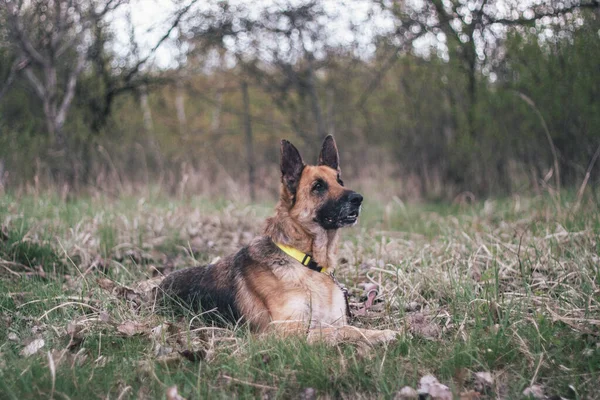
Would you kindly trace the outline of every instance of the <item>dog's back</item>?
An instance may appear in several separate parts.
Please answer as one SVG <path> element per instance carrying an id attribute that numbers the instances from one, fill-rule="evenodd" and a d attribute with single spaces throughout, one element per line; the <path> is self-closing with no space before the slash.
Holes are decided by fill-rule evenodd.
<path id="1" fill-rule="evenodd" d="M 248 322 L 253 329 L 262 330 L 273 321 L 286 321 L 306 327 L 316 322 L 321 322 L 331 325 L 345 324 L 346 304 L 342 293 L 330 276 L 312 271 L 283 253 L 268 236 L 259 236 L 248 246 L 214 264 L 206 266 L 187 268 L 170 274 L 159 286 L 165 298 L 172 300 L 193 311 L 202 313 L 211 320 L 226 320 L 233 323 Z"/>
<path id="2" fill-rule="evenodd" d="M 240 313 L 235 301 L 236 291 L 234 268 L 228 268 L 235 259 L 237 255 L 246 249 L 242 249 L 235 256 L 231 256 L 214 264 L 188 268 L 174 272 L 165 278 L 160 286 L 165 301 L 171 303 L 177 303 L 182 307 L 197 312 L 204 312 L 208 318 L 218 313 L 217 319 L 224 319 L 230 322 L 236 322 L 240 317 Z"/>

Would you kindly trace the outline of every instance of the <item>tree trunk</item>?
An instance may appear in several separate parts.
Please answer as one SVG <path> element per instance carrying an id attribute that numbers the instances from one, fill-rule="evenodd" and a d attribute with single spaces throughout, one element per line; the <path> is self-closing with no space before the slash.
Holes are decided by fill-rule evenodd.
<path id="1" fill-rule="evenodd" d="M 256 198 L 255 189 L 255 167 L 253 143 L 253 138 L 251 122 L 250 107 L 250 103 L 248 91 L 248 85 L 246 81 L 242 81 L 242 86 L 244 109 L 244 122 L 246 138 L 246 150 L 248 169 L 248 177 L 250 196 L 251 200 L 254 202 Z"/>
<path id="2" fill-rule="evenodd" d="M 318 94 L 316 88 L 314 73 L 312 65 L 312 61 L 309 66 L 308 88 L 310 96 L 312 112 L 314 117 L 317 129 L 317 134 L 320 139 L 324 138 L 327 134 L 326 128 L 323 120 L 321 107 L 319 101 Z"/>
<path id="3" fill-rule="evenodd" d="M 183 137 L 187 136 L 187 121 L 185 111 L 185 95 L 183 82 L 181 78 L 177 80 L 176 87 L 176 92 L 175 103 L 179 125 L 180 135 Z"/>
<path id="4" fill-rule="evenodd" d="M 0 194 L 4 188 L 5 169 L 5 165 L 4 160 L 0 158 Z"/>
<path id="5" fill-rule="evenodd" d="M 331 87 L 327 89 L 327 119 L 328 133 L 334 135 L 335 135 L 335 123 L 334 118 L 335 114 L 334 109 L 335 111 L 335 98 L 334 91 Z"/>
<path id="6" fill-rule="evenodd" d="M 147 87 L 148 86 L 144 85 L 140 87 L 140 105 L 142 109 L 143 115 L 143 119 L 144 127 L 147 133 L 151 135 L 153 134 L 153 123 L 151 111 L 149 103 Z"/>
<path id="7" fill-rule="evenodd" d="M 218 83 L 215 95 L 215 105 L 212 111 L 211 120 L 211 133 L 215 133 L 219 130 L 221 122 L 221 112 L 223 99 L 222 99 L 224 87 L 225 86 L 222 74 L 223 74 L 221 70 L 217 75 Z"/>

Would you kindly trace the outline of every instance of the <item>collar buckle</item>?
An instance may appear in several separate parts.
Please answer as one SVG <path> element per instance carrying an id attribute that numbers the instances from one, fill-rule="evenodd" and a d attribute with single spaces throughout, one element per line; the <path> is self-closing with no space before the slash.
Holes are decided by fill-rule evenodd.
<path id="1" fill-rule="evenodd" d="M 327 268 L 319 265 L 318 263 L 313 260 L 311 255 L 302 252 L 290 246 L 285 245 L 280 243 L 275 243 L 277 247 L 278 247 L 284 252 L 299 262 L 303 265 L 314 271 L 327 274 Z"/>

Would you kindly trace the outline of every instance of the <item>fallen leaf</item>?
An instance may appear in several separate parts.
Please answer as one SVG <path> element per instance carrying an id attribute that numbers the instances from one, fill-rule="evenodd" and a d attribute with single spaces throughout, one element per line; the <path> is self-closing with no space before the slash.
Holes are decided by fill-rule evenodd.
<path id="1" fill-rule="evenodd" d="M 141 294 L 130 288 L 123 286 L 116 286 L 112 292 L 115 296 L 124 298 L 124 299 L 132 302 L 139 307 L 142 303 L 142 298 Z"/>
<path id="2" fill-rule="evenodd" d="M 432 375 L 426 375 L 421 378 L 419 382 L 418 393 L 421 394 L 428 394 L 431 386 L 440 382 Z"/>
<path id="3" fill-rule="evenodd" d="M 410 332 L 416 335 L 421 336 L 427 339 L 435 339 L 439 337 L 441 330 L 439 326 L 431 322 L 427 316 L 422 313 L 418 312 L 410 315 L 409 314 L 408 321 Z"/>
<path id="4" fill-rule="evenodd" d="M 98 286 L 103 289 L 108 291 L 111 292 L 116 285 L 115 282 L 109 279 L 105 278 L 98 278 L 97 281 Z"/>
<path id="5" fill-rule="evenodd" d="M 142 333 L 145 331 L 145 325 L 133 322 L 134 321 L 127 321 L 122 324 L 118 326 L 117 325 L 117 330 L 121 333 L 122 333 L 128 336 L 131 336 Z"/>
<path id="6" fill-rule="evenodd" d="M 314 400 L 317 398 L 315 389 L 308 387 L 310 388 L 306 388 L 301 392 L 300 397 L 301 400 Z"/>
<path id="7" fill-rule="evenodd" d="M 395 394 L 394 399 L 395 400 L 403 400 L 418 399 L 419 395 L 417 391 L 411 387 L 407 386 L 405 386 L 399 391 Z"/>
<path id="8" fill-rule="evenodd" d="M 487 392 L 491 390 L 494 384 L 494 380 L 490 372 L 477 372 L 474 376 L 474 387 L 476 391 L 483 393 Z"/>
<path id="9" fill-rule="evenodd" d="M 167 323 L 163 323 L 151 329 L 151 336 L 155 339 L 161 339 L 167 332 L 171 326 L 171 324 Z"/>
<path id="10" fill-rule="evenodd" d="M 159 276 L 153 278 L 136 283 L 135 287 L 135 291 L 144 293 L 152 291 L 154 289 L 158 288 L 160 284 L 164 278 L 164 276 Z"/>
<path id="11" fill-rule="evenodd" d="M 532 397 L 536 399 L 544 399 L 545 397 L 542 387 L 539 385 L 532 385 L 524 390 L 523 392 L 523 396 L 528 397 Z"/>
<path id="12" fill-rule="evenodd" d="M 452 391 L 446 386 L 442 384 L 438 383 L 433 383 L 429 389 L 429 393 L 430 397 L 434 400 L 453 400 Z"/>
<path id="13" fill-rule="evenodd" d="M 20 354 L 26 357 L 28 357 L 36 353 L 42 348 L 44 347 L 45 343 L 46 342 L 42 339 L 35 339 L 21 350 Z"/>
<path id="14" fill-rule="evenodd" d="M 78 333 L 82 328 L 80 325 L 78 325 L 76 321 L 72 321 L 67 324 L 66 333 L 72 336 Z"/>
<path id="15" fill-rule="evenodd" d="M 185 400 L 182 396 L 178 394 L 178 391 L 176 386 L 171 386 L 173 387 L 169 387 L 166 392 L 166 396 L 167 400 Z"/>
<path id="16" fill-rule="evenodd" d="M 14 341 L 18 341 L 18 337 L 14 332 L 10 332 L 8 335 L 8 340 Z"/>
<path id="17" fill-rule="evenodd" d="M 111 319 L 110 315 L 105 311 L 101 311 L 99 314 L 99 320 L 103 322 L 109 323 Z"/>
<path id="18" fill-rule="evenodd" d="M 164 346 L 158 343 L 155 343 L 155 347 L 154 351 L 155 357 L 160 357 L 165 356 L 172 353 L 173 352 L 173 348 L 168 346 Z"/>

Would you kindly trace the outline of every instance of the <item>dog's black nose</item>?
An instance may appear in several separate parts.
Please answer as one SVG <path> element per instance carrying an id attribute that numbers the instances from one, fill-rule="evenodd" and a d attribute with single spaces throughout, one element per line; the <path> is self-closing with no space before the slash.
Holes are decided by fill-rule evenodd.
<path id="1" fill-rule="evenodd" d="M 354 192 L 349 195 L 348 201 L 352 204 L 358 206 L 360 206 L 363 200 L 363 196 L 361 194 Z"/>

